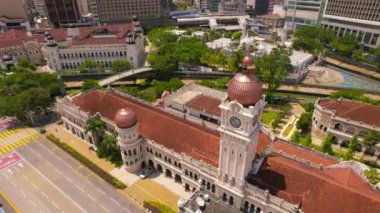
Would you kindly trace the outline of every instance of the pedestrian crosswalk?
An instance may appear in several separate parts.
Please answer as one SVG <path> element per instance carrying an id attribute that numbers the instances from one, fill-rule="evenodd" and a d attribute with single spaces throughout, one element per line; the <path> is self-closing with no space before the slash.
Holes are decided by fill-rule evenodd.
<path id="1" fill-rule="evenodd" d="M 10 130 L 0 133 L 0 155 L 3 155 L 13 150 L 18 148 L 25 144 L 37 139 L 40 135 L 34 130 L 29 128 L 25 128 L 21 127 L 22 128 L 18 128 Z"/>

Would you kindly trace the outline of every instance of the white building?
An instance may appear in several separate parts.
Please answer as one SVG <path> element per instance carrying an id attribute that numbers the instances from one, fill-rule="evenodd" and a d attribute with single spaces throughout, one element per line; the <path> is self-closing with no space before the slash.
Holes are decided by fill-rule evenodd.
<path id="1" fill-rule="evenodd" d="M 135 68 L 143 65 L 144 59 L 144 39 L 141 26 L 137 20 L 134 24 L 112 24 L 93 27 L 86 27 L 62 29 L 56 29 L 62 37 L 59 40 L 54 37 L 54 35 L 47 32 L 45 36 L 44 52 L 46 57 L 49 68 L 53 70 L 73 70 L 78 69 L 81 64 L 87 59 L 91 59 L 98 63 L 102 64 L 106 69 L 110 67 L 113 61 L 118 60 L 128 60 Z"/>
<path id="2" fill-rule="evenodd" d="M 265 98 L 262 94 L 262 85 L 258 79 L 251 74 L 254 68 L 247 58 L 243 62 L 243 72 L 237 74 L 229 81 L 227 92 L 218 105 L 220 112 L 220 124 L 217 131 L 208 128 L 200 121 L 189 116 L 185 120 L 182 114 L 170 112 L 160 107 L 146 103 L 109 87 L 106 92 L 98 90 L 92 90 L 74 97 L 67 96 L 57 102 L 66 129 L 89 143 L 94 144 L 94 135 L 86 130 L 86 120 L 97 115 L 106 123 L 106 131 L 118 134 L 118 143 L 122 152 L 123 166 L 129 172 L 136 172 L 142 167 L 149 165 L 173 180 L 173 184 L 181 184 L 185 190 L 195 192 L 189 199 L 178 202 L 180 212 L 196 212 L 198 207 L 195 201 L 201 191 L 207 203 L 204 207 L 207 212 L 235 213 L 240 211 L 261 213 L 296 212 L 365 212 L 380 209 L 380 195 L 364 182 L 362 177 L 350 167 L 338 167 L 338 160 L 286 142 L 270 139 L 268 131 L 261 126 L 261 118 L 265 104 Z M 347 181 L 353 181 L 356 187 L 351 187 Z M 207 106 L 206 98 L 203 107 Z"/>

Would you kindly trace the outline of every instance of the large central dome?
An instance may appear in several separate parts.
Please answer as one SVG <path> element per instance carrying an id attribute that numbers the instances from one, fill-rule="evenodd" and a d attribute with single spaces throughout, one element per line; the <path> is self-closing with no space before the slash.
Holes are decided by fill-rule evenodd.
<path id="1" fill-rule="evenodd" d="M 117 127 L 120 128 L 125 129 L 133 127 L 137 122 L 137 117 L 134 111 L 128 108 L 120 108 L 115 115 L 114 121 Z"/>
<path id="2" fill-rule="evenodd" d="M 254 105 L 261 100 L 262 96 L 262 84 L 259 79 L 252 75 L 252 73 L 255 69 L 255 67 L 252 63 L 251 59 L 248 56 L 244 58 L 242 66 L 243 69 L 242 72 L 236 74 L 228 83 L 228 87 L 227 92 L 229 101 L 237 100 L 241 105 L 247 106 Z"/>

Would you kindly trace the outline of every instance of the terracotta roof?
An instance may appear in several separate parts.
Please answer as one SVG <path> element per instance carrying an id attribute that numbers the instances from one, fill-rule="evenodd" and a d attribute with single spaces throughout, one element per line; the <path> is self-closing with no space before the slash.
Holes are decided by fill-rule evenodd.
<path id="1" fill-rule="evenodd" d="M 103 116 L 113 121 L 116 112 L 121 108 L 131 108 L 137 115 L 137 119 L 139 123 L 139 133 L 146 138 L 153 140 L 158 143 L 163 145 L 167 148 L 172 149 L 178 153 L 184 153 L 198 160 L 202 160 L 216 167 L 218 166 L 219 152 L 219 136 L 218 132 L 210 130 L 198 125 L 148 105 L 141 103 L 129 98 L 113 93 L 107 93 L 95 90 L 86 93 L 74 98 L 73 103 L 84 111 L 94 114 L 98 112 Z"/>
<path id="2" fill-rule="evenodd" d="M 335 115 L 344 118 L 348 118 L 353 121 L 361 122 L 370 125 L 374 125 L 380 128 L 380 107 L 368 104 L 353 101 L 349 100 L 340 100 L 342 101 L 335 100 L 321 99 L 318 103 L 322 108 L 332 110 L 336 110 Z"/>
<path id="3" fill-rule="evenodd" d="M 321 171 L 282 156 L 275 154 L 271 154 L 264 163 L 258 174 L 247 178 L 250 183 L 258 186 L 263 189 L 268 189 L 273 194 L 289 202 L 300 205 L 302 210 L 307 213 L 332 212 L 380 212 L 380 194 L 374 191 L 366 184 L 350 169 L 328 169 Z"/>
<path id="4" fill-rule="evenodd" d="M 208 96 L 204 95 L 200 95 L 186 105 L 189 107 L 197 110 L 206 112 L 212 115 L 220 117 L 221 115 L 221 111 L 219 107 L 220 103 L 221 105 L 221 100 Z"/>

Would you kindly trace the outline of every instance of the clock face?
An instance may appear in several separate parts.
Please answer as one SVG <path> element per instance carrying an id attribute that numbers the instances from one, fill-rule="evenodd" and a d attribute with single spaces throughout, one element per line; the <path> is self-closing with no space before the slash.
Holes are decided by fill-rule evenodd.
<path id="1" fill-rule="evenodd" d="M 253 125 L 254 127 L 257 123 L 258 119 L 258 115 L 254 115 L 256 116 L 253 118 Z"/>
<path id="2" fill-rule="evenodd" d="M 231 126 L 233 126 L 235 128 L 240 128 L 241 124 L 241 120 L 237 117 L 234 116 L 230 117 L 230 122 Z"/>

